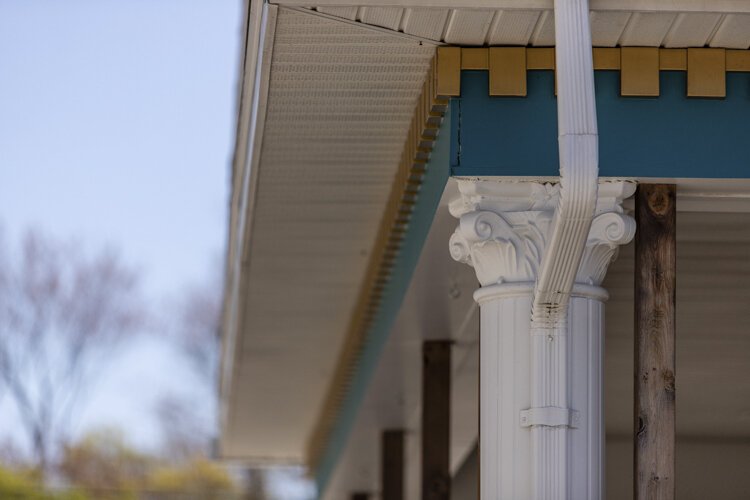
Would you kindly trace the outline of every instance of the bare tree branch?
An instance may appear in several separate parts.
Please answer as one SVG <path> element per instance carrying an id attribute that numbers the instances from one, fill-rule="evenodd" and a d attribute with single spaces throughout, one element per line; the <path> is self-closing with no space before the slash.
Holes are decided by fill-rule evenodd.
<path id="1" fill-rule="evenodd" d="M 140 330 L 146 314 L 139 293 L 136 273 L 122 264 L 115 253 L 104 251 L 92 258 L 87 257 L 76 247 L 62 244 L 42 235 L 37 231 L 29 231 L 14 254 L 0 237 L 0 383 L 14 402 L 24 423 L 28 438 L 33 447 L 37 464 L 44 473 L 55 447 L 65 438 L 71 413 L 82 405 L 86 387 L 97 367 L 110 358 L 122 339 Z"/>

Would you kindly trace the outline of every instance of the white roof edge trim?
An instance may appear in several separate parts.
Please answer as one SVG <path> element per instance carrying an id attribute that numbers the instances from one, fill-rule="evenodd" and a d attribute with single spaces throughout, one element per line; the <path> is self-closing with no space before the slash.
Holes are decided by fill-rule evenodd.
<path id="1" fill-rule="evenodd" d="M 239 134 L 244 120 L 249 120 L 249 129 L 246 137 L 237 137 L 237 148 L 246 151 L 240 158 L 245 161 L 235 167 L 241 170 L 235 174 L 241 178 L 241 189 L 237 202 L 235 232 L 231 235 L 228 243 L 224 299 L 220 376 L 220 426 L 222 438 L 228 422 L 229 407 L 233 390 L 231 382 L 235 371 L 235 357 L 242 311 L 240 306 L 242 273 L 252 220 L 254 193 L 257 186 L 258 168 L 265 117 L 277 7 L 261 0 L 249 0 L 249 14 L 244 72 L 241 76 L 243 96 L 252 96 L 249 109 L 241 109 L 238 128 Z"/>
<path id="2" fill-rule="evenodd" d="M 590 0 L 590 10 L 599 11 L 677 12 L 749 13 L 750 13 L 750 0 L 713 0 L 709 2 L 701 0 L 675 0 L 667 2 L 663 0 Z M 553 0 L 531 0 L 525 1 L 509 0 L 428 0 L 323 0 L 314 4 L 318 6 L 330 6 L 395 7 L 475 9 L 530 10 L 551 10 L 553 6 Z M 271 3 L 286 6 L 309 7 L 311 4 L 309 0 L 278 0 Z"/>

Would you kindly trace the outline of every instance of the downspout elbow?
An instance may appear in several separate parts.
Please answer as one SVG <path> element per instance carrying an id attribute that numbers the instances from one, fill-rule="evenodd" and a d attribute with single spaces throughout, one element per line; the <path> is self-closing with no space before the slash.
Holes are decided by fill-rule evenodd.
<path id="1" fill-rule="evenodd" d="M 558 120 L 560 171 L 560 194 L 535 288 L 532 309 L 532 327 L 546 329 L 563 327 L 570 295 L 584 250 L 597 202 L 598 176 L 598 137 L 588 0 L 555 0 L 556 51 Z"/>

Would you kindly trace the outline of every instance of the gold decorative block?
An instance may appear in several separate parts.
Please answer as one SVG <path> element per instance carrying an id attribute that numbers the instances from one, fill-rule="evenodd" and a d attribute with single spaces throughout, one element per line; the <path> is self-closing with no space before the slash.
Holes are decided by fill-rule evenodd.
<path id="1" fill-rule="evenodd" d="M 529 70 L 555 70 L 555 48 L 526 48 L 526 68 Z"/>
<path id="2" fill-rule="evenodd" d="M 750 51 L 746 50 L 733 50 L 727 49 L 725 53 L 726 71 L 735 72 L 750 72 Z"/>
<path id="3" fill-rule="evenodd" d="M 440 96 L 460 96 L 461 64 L 461 47 L 438 47 L 437 52 L 437 94 Z"/>
<path id="4" fill-rule="evenodd" d="M 623 47 L 621 50 L 621 96 L 659 96 L 659 49 L 648 47 Z"/>
<path id="5" fill-rule="evenodd" d="M 726 97 L 726 57 L 724 49 L 699 48 L 691 48 L 687 50 L 687 97 Z"/>
<path id="6" fill-rule="evenodd" d="M 493 47 L 489 49 L 489 94 L 493 96 L 527 96 L 526 73 L 526 48 L 522 47 Z"/>
<path id="7" fill-rule="evenodd" d="M 621 62 L 620 59 L 620 48 L 593 48 L 593 64 L 595 70 L 619 70 Z"/>
<path id="8" fill-rule="evenodd" d="M 489 66 L 488 59 L 488 48 L 461 48 L 461 70 L 488 70 Z"/>
<path id="9" fill-rule="evenodd" d="M 659 64 L 660 70 L 673 71 L 685 71 L 687 67 L 687 53 L 686 49 L 659 49 Z"/>

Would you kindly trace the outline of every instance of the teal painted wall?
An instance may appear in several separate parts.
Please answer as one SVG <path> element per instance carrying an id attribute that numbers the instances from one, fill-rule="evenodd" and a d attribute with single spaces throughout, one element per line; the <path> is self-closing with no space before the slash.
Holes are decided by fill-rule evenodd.
<path id="1" fill-rule="evenodd" d="M 600 175 L 610 177 L 723 178 L 750 178 L 750 73 L 727 73 L 727 97 L 723 99 L 686 98 L 686 73 L 661 71 L 660 76 L 660 96 L 656 98 L 620 97 L 619 71 L 596 71 L 595 75 L 600 157 Z M 554 73 L 550 71 L 531 71 L 527 73 L 528 96 L 523 98 L 509 97 L 489 97 L 488 92 L 488 73 L 484 71 L 463 71 L 461 82 L 461 97 L 453 100 L 452 107 L 456 121 L 453 132 L 452 176 L 557 176 L 559 172 L 557 142 L 556 99 L 554 95 Z"/>

